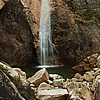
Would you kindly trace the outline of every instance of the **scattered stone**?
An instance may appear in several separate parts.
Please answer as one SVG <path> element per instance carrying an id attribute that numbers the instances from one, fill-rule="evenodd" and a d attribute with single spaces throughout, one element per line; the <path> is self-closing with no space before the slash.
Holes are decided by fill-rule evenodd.
<path id="1" fill-rule="evenodd" d="M 56 79 L 54 80 L 53 81 L 53 85 L 59 87 L 61 87 L 63 83 L 64 79 Z"/>
<path id="2" fill-rule="evenodd" d="M 75 78 L 79 79 L 81 76 L 81 74 L 77 73 L 76 73 L 74 77 Z"/>
<path id="3" fill-rule="evenodd" d="M 54 89 L 54 86 L 51 85 L 44 82 L 40 84 L 38 88 L 38 91 L 43 90 L 49 90 Z"/>
<path id="4" fill-rule="evenodd" d="M 71 80 L 76 82 L 80 81 L 76 78 L 72 78 Z"/>
<path id="5" fill-rule="evenodd" d="M 84 78 L 82 75 L 79 79 L 80 82 L 83 82 Z"/>
<path id="6" fill-rule="evenodd" d="M 99 70 L 99 68 L 94 68 L 93 71 L 97 72 L 95 71 Z"/>
<path id="7" fill-rule="evenodd" d="M 71 82 L 73 83 L 69 83 L 67 86 L 67 91 L 68 89 L 70 96 L 71 94 L 71 98 L 73 98 L 73 97 L 75 98 L 71 100 L 77 100 L 77 99 L 74 99 L 78 97 L 81 99 L 78 99 L 79 100 L 93 100 L 93 95 L 89 88 L 84 84 L 83 84 L 79 82 Z"/>
<path id="8" fill-rule="evenodd" d="M 84 78 L 86 81 L 90 81 L 89 82 L 94 80 L 95 78 L 95 77 L 92 72 L 87 72 L 84 74 Z"/>
<path id="9" fill-rule="evenodd" d="M 96 62 L 97 62 L 95 58 L 90 58 L 89 60 L 89 64 L 94 65 L 92 64 L 96 64 Z"/>
<path id="10" fill-rule="evenodd" d="M 96 70 L 98 71 L 95 71 L 95 75 L 100 75 L 100 69 Z"/>
<path id="11" fill-rule="evenodd" d="M 48 81 L 48 82 L 51 86 L 53 83 L 53 81 L 49 80 Z"/>
<path id="12" fill-rule="evenodd" d="M 54 89 L 50 90 L 42 90 L 38 91 L 38 92 L 37 96 L 39 100 L 69 100 L 69 96 L 67 90 L 65 89 Z"/>
<path id="13" fill-rule="evenodd" d="M 36 74 L 29 78 L 28 79 L 29 82 L 34 84 L 35 86 L 39 86 L 41 84 L 39 83 L 46 82 L 49 80 L 49 76 L 47 70 L 44 68 L 40 70 L 36 73 L 34 73 Z"/>
<path id="14" fill-rule="evenodd" d="M 49 74 L 49 78 L 54 80 L 57 79 L 63 79 L 63 77 L 57 74 Z"/>
<path id="15" fill-rule="evenodd" d="M 98 58 L 99 54 L 97 53 L 93 54 L 92 54 L 91 58 L 92 57 L 96 59 Z"/>
<path id="16" fill-rule="evenodd" d="M 96 64 L 99 69 L 100 67 L 100 54 L 97 59 L 97 63 Z"/>

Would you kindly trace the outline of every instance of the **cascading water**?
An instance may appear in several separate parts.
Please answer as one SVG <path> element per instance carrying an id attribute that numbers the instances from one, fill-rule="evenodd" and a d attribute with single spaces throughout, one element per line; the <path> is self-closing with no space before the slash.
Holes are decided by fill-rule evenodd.
<path id="1" fill-rule="evenodd" d="M 51 62 L 50 59 L 51 57 L 52 59 L 53 55 L 53 47 L 52 43 L 51 30 L 51 13 L 50 9 L 51 11 L 50 0 L 42 0 L 41 14 L 40 23 L 39 39 L 40 41 L 40 59 L 41 65 L 49 65 L 49 63 L 53 63 L 53 59 Z"/>

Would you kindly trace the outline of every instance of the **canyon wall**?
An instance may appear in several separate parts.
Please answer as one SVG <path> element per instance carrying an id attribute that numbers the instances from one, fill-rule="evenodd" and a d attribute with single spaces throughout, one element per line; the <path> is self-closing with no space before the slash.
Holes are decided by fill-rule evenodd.
<path id="1" fill-rule="evenodd" d="M 7 62 L 8 63 L 12 66 L 29 66 L 33 65 L 32 66 L 36 64 L 37 62 L 36 57 L 36 53 L 33 43 L 33 38 L 31 30 L 26 19 L 26 14 L 23 9 L 24 8 L 19 0 L 10 0 L 8 1 L 6 0 L 4 5 L 0 11 L 0 60 L 3 61 Z"/>
<path id="2" fill-rule="evenodd" d="M 99 35 L 100 30 L 99 15 L 99 9 L 98 11 L 99 6 L 97 6 L 95 11 L 89 6 L 87 6 L 87 2 L 85 0 L 84 3 L 82 3 L 86 5 L 81 5 L 80 0 L 51 0 L 51 4 L 52 8 L 51 10 L 52 14 L 51 17 L 52 29 L 52 33 L 54 48 L 56 56 L 57 61 L 58 60 L 57 64 L 62 64 L 67 66 L 71 66 L 75 65 L 81 61 L 81 60 L 87 56 L 97 52 L 100 53 L 100 33 Z M 31 65 L 36 63 L 37 56 L 39 56 L 39 42 L 38 38 L 39 30 L 40 17 L 41 7 L 41 0 L 14 0 L 4 0 L 5 5 L 2 7 L 0 4 L 0 26 L 1 24 L 0 31 L 0 35 L 1 33 L 0 40 L 0 59 L 9 63 L 13 66 L 20 66 Z M 99 4 L 99 2 L 96 2 L 98 4 L 96 5 L 100 5 Z M 81 6 L 78 6 L 79 2 Z M 92 3 L 93 0 L 91 0 Z"/>

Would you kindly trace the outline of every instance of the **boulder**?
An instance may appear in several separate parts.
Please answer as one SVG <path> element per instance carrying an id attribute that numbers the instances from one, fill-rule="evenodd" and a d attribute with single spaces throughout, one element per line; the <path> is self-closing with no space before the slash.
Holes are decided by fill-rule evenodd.
<path id="1" fill-rule="evenodd" d="M 54 86 L 51 85 L 44 82 L 40 84 L 38 88 L 38 91 L 43 90 L 49 90 L 54 89 Z"/>
<path id="2" fill-rule="evenodd" d="M 46 82 L 49 80 L 49 76 L 47 70 L 44 68 L 42 69 L 35 73 L 36 74 L 29 78 L 28 79 L 29 82 L 34 84 L 35 86 L 39 86 L 41 84 L 39 83 Z"/>
<path id="3" fill-rule="evenodd" d="M 93 95 L 89 88 L 84 84 L 83 84 L 80 82 L 72 82 L 68 84 L 67 87 L 66 87 L 69 92 L 70 96 L 71 94 L 71 99 L 73 100 L 77 100 L 77 99 L 74 98 L 78 98 L 77 97 L 81 99 L 78 99 L 79 100 L 93 100 Z M 73 99 L 72 99 L 72 98 L 73 98 Z"/>
<path id="4" fill-rule="evenodd" d="M 53 89 L 51 90 L 42 90 L 38 91 L 37 96 L 39 100 L 69 100 L 69 96 L 67 90 L 65 89 Z"/>
<path id="5" fill-rule="evenodd" d="M 86 72 L 84 75 L 84 79 L 87 81 L 92 81 L 96 78 L 95 77 L 94 73 L 90 72 Z"/>

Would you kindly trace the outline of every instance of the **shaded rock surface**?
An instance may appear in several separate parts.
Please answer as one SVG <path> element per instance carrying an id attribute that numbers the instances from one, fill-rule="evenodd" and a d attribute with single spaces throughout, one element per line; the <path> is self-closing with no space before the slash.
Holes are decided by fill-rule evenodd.
<path id="1" fill-rule="evenodd" d="M 33 100 L 34 97 L 35 99 L 34 92 L 31 88 L 28 81 L 27 81 L 25 77 L 23 79 L 23 76 L 22 78 L 20 73 L 20 75 L 16 74 L 16 78 L 15 76 L 12 76 L 14 75 L 10 73 L 9 70 L 14 69 L 12 68 L 7 64 L 1 63 L 0 61 L 0 78 L 1 76 L 0 80 L 1 84 L 0 87 L 1 85 L 0 90 L 0 94 L 1 92 L 0 97 L 1 97 L 0 100 L 2 97 L 2 100 L 9 100 L 7 99 L 12 100 L 14 98 L 16 100 L 20 100 L 20 98 L 18 99 L 19 98 L 15 98 L 19 96 L 21 97 L 22 96 L 24 99 L 21 100 Z M 25 75 L 25 73 L 24 72 L 20 70 L 22 74 L 23 73 L 24 73 L 24 77 Z M 19 72 L 14 72 L 17 73 Z"/>
<path id="2" fill-rule="evenodd" d="M 1 11 L 0 9 L 0 27 L 1 25 L 0 30 L 0 60 L 4 61 L 8 63 L 12 66 L 28 66 L 36 64 L 37 60 L 36 62 L 36 53 L 33 43 L 33 38 L 31 30 L 26 19 L 26 15 L 24 11 L 24 9 L 20 1 L 21 0 L 7 0 L 8 2 L 5 1 L 5 5 L 4 6 L 2 5 L 3 7 Z"/>
<path id="3" fill-rule="evenodd" d="M 18 84 L 12 77 L 6 74 L 1 70 L 0 71 L 0 99 L 3 100 L 33 100 L 25 91 L 24 89 L 23 91 L 23 87 Z M 21 95 L 20 93 L 21 91 Z"/>

